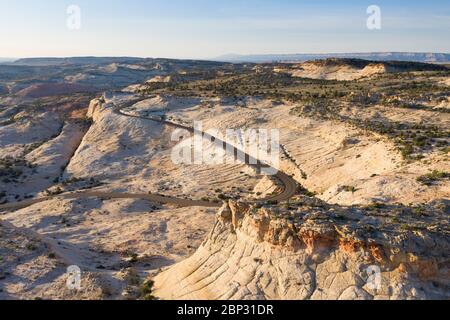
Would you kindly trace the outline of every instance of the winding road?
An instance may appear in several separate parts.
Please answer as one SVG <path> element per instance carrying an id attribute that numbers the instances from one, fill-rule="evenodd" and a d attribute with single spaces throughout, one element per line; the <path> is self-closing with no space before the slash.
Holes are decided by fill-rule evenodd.
<path id="1" fill-rule="evenodd" d="M 199 132 L 190 127 L 186 126 L 157 117 L 147 117 L 129 114 L 123 111 L 142 100 L 133 100 L 120 107 L 113 103 L 115 113 L 121 116 L 140 119 L 157 122 L 171 127 L 185 130 L 193 134 L 195 133 L 200 134 L 206 139 L 222 145 L 226 152 L 234 152 L 229 156 L 233 156 L 237 159 L 238 154 L 244 155 L 246 164 L 259 172 L 263 169 L 269 169 L 274 172 L 278 172 L 273 176 L 280 181 L 281 185 L 282 191 L 276 195 L 272 195 L 266 198 L 250 202 L 253 203 L 276 202 L 286 201 L 293 197 L 297 192 L 299 185 L 292 177 L 281 171 L 261 162 L 261 161 L 242 151 L 224 141 L 217 138 L 203 131 Z M 180 207 L 221 207 L 223 203 L 198 200 L 183 199 L 154 194 L 141 194 L 125 193 L 103 192 L 98 192 L 90 190 L 85 191 L 73 192 L 49 196 L 36 199 L 25 200 L 21 202 L 11 203 L 0 205 L 0 211 L 11 210 L 17 210 L 39 203 L 55 199 L 74 199 L 93 198 L 116 199 L 140 199 L 163 204 L 174 205 Z"/>

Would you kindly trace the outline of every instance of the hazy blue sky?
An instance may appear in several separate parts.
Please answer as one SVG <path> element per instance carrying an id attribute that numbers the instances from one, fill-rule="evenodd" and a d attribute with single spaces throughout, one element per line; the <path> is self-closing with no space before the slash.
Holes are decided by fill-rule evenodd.
<path id="1" fill-rule="evenodd" d="M 0 57 L 111 55 L 208 58 L 230 53 L 310 53 L 333 52 L 400 51 L 421 51 L 450 52 L 450 0 L 408 1 L 368 1 L 360 0 L 356 1 L 248 0 L 29 0 L 0 0 Z M 373 4 L 380 6 L 382 13 L 382 30 L 367 30 L 367 7 Z M 73 3 L 81 8 L 81 29 L 73 32 L 66 27 L 67 7 Z"/>

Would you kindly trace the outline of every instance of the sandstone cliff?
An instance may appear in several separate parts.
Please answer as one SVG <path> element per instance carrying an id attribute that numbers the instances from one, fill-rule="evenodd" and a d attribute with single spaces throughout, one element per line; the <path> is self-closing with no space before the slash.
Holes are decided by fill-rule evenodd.
<path id="1" fill-rule="evenodd" d="M 256 207 L 233 202 L 224 205 L 218 214 L 216 223 L 209 237 L 192 257 L 162 272 L 155 278 L 154 295 L 162 299 L 337 299 L 345 300 L 366 299 L 421 299 L 448 298 L 449 271 L 448 202 L 442 201 L 433 202 L 426 206 L 413 208 L 397 206 L 385 207 L 377 204 L 367 208 L 345 208 L 329 205 L 315 199 L 303 197 L 281 208 L 274 206 Z"/>
<path id="2" fill-rule="evenodd" d="M 446 70 L 445 67 L 441 66 L 419 63 L 387 61 L 371 61 L 356 59 L 345 59 L 329 58 L 331 59 L 308 61 L 297 65 L 296 69 L 292 70 L 291 74 L 295 77 L 329 80 L 348 81 L 357 80 L 370 77 L 381 74 L 388 73 L 395 73 L 417 71 L 439 71 Z"/>

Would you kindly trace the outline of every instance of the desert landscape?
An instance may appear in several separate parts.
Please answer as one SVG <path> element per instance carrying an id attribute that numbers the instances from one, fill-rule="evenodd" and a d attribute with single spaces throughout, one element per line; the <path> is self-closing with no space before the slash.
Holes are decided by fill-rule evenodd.
<path id="1" fill-rule="evenodd" d="M 304 61 L 254 62 L 224 62 L 139 58 L 44 58 L 24 59 L 0 64 L 0 295 L 0 299 L 171 300 L 383 300 L 450 299 L 450 162 L 450 68 L 444 63 L 411 61 L 405 56 L 368 57 L 325 57 Z M 224 138 L 227 130 L 278 130 L 280 159 L 274 163 L 261 158 L 256 151 Z M 223 163 L 174 163 L 173 154 L 180 146 L 195 158 L 199 150 L 194 146 L 199 133 L 203 160 L 223 154 Z M 81 286 L 76 291 L 67 286 L 70 265 L 81 269 Z M 370 281 L 374 267 L 379 282 L 377 287 Z M 195 122 L 202 122 L 202 131 L 195 130 Z M 275 170 L 275 175 L 264 174 L 263 169 Z"/>

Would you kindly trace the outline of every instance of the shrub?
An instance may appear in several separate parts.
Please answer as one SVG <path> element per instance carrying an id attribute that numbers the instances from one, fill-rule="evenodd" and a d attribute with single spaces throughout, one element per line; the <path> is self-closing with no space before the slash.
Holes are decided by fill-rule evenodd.
<path id="1" fill-rule="evenodd" d="M 343 186 L 342 189 L 343 191 L 348 192 L 355 193 L 358 189 L 356 187 L 352 186 Z"/>
<path id="2" fill-rule="evenodd" d="M 143 300 L 156 300 L 157 298 L 152 295 L 153 288 L 154 284 L 154 281 L 152 280 L 148 280 L 144 282 L 140 289 L 140 295 Z"/>
<path id="3" fill-rule="evenodd" d="M 34 244 L 30 243 L 28 245 L 27 243 L 26 249 L 30 251 L 35 251 L 37 248 Z"/>
<path id="4" fill-rule="evenodd" d="M 225 201 L 229 199 L 229 197 L 227 197 L 227 196 L 223 194 L 219 194 L 218 197 L 219 200 L 221 200 Z"/>
<path id="5" fill-rule="evenodd" d="M 416 207 L 412 209 L 412 213 L 415 215 L 419 216 L 423 216 L 426 215 L 425 209 L 420 207 Z"/>
<path id="6" fill-rule="evenodd" d="M 137 263 L 139 261 L 139 257 L 138 254 L 134 253 L 131 253 L 129 256 L 129 262 L 132 263 Z"/>
<path id="7" fill-rule="evenodd" d="M 414 152 L 414 147 L 411 145 L 408 144 L 400 148 L 400 151 L 404 159 L 409 159 Z"/>
<path id="8" fill-rule="evenodd" d="M 376 202 L 375 202 L 371 204 L 367 207 L 370 210 L 380 209 L 384 207 L 384 204 Z"/>
<path id="9" fill-rule="evenodd" d="M 450 173 L 442 171 L 434 170 L 434 171 L 428 174 L 417 178 L 417 182 L 418 182 L 424 185 L 431 185 L 439 180 L 448 179 L 450 178 Z"/>

